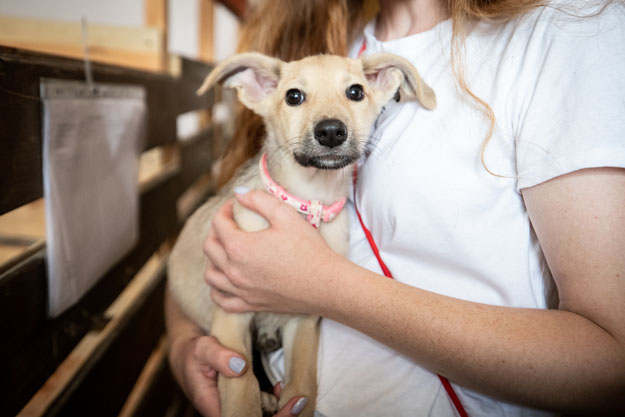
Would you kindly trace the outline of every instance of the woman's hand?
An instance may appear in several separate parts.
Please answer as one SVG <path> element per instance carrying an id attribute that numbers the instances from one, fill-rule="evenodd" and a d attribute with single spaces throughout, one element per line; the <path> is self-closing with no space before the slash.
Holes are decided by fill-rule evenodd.
<path id="1" fill-rule="evenodd" d="M 213 337 L 205 335 L 182 311 L 176 303 L 167 289 L 165 299 L 165 312 L 169 349 L 169 360 L 172 372 L 186 395 L 192 402 L 197 410 L 204 416 L 220 416 L 219 395 L 217 388 L 217 373 L 220 372 L 231 377 L 241 375 L 246 371 L 247 365 L 242 356 L 224 347 Z"/>
<path id="2" fill-rule="evenodd" d="M 187 341 L 170 353 L 170 361 L 172 368 L 176 374 L 183 390 L 198 411 L 204 416 L 213 416 L 217 417 L 221 415 L 217 382 L 218 372 L 231 377 L 235 377 L 244 373 L 246 365 L 244 360 L 237 354 L 223 347 L 213 336 L 199 336 Z"/>
<path id="3" fill-rule="evenodd" d="M 207 417 L 219 417 L 221 414 L 219 396 L 217 386 L 218 372 L 230 377 L 236 377 L 242 375 L 247 371 L 251 372 L 241 355 L 222 346 L 214 337 L 204 335 L 199 328 L 186 317 L 172 299 L 171 295 L 167 291 L 166 296 L 166 317 L 168 329 L 169 347 L 169 360 L 172 371 L 186 395 L 191 401 L 200 414 Z M 305 406 L 307 401 L 301 397 L 293 397 L 274 417 L 285 417 L 299 414 Z M 276 396 L 280 395 L 280 384 L 273 389 Z"/>
<path id="4" fill-rule="evenodd" d="M 312 227 L 292 208 L 262 191 L 254 190 L 238 195 L 237 199 L 243 206 L 261 215 L 270 223 L 269 228 L 258 232 L 244 232 L 235 223 L 232 212 L 232 201 L 225 204 L 218 212 L 213 219 L 211 232 L 205 242 L 204 251 L 210 261 L 205 274 L 205 280 L 212 288 L 211 295 L 214 301 L 225 310 L 230 312 L 267 311 L 286 313 L 315 313 L 312 301 L 314 293 L 324 289 L 319 280 L 327 276 L 333 262 L 337 262 L 342 258 L 329 248 L 316 229 Z"/>

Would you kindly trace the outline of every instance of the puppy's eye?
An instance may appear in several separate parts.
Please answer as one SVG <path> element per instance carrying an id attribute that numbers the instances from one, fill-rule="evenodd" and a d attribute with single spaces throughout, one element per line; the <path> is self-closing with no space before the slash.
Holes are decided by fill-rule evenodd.
<path id="1" fill-rule="evenodd" d="M 346 91 L 346 94 L 347 98 L 353 101 L 361 101 L 364 97 L 364 93 L 363 88 L 362 86 L 358 84 L 353 84 L 355 85 L 351 85 Z"/>
<path id="2" fill-rule="evenodd" d="M 287 104 L 291 106 L 295 106 L 299 105 L 304 102 L 305 98 L 305 96 L 303 92 L 297 89 L 289 89 L 286 93 L 286 95 L 285 99 Z"/>

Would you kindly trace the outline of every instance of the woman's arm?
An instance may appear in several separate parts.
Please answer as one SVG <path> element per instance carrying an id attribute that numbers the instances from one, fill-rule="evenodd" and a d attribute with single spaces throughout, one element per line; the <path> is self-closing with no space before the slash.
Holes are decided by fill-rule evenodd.
<path id="1" fill-rule="evenodd" d="M 588 169 L 560 177 L 523 191 L 527 209 L 559 290 L 560 310 L 520 309 L 485 305 L 438 295 L 383 278 L 353 264 L 333 253 L 307 224 L 288 208 L 256 191 L 238 197 L 242 203 L 264 215 L 272 224 L 266 231 L 249 234 L 236 229 L 227 205 L 214 220 L 214 233 L 208 238 L 204 249 L 218 267 L 206 273 L 209 283 L 233 295 L 213 291 L 215 301 L 233 311 L 274 309 L 278 304 L 282 311 L 318 314 L 336 320 L 361 331 L 413 358 L 422 365 L 460 384 L 503 399 L 548 409 L 593 411 L 625 409 L 625 169 Z"/>

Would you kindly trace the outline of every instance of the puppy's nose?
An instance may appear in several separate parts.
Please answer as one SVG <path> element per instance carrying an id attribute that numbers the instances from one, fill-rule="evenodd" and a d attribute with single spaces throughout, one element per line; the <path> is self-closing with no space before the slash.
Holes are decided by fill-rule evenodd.
<path id="1" fill-rule="evenodd" d="M 341 145 L 347 138 L 347 129 L 344 123 L 337 119 L 326 119 L 317 123 L 314 129 L 314 137 L 321 145 L 332 148 Z"/>

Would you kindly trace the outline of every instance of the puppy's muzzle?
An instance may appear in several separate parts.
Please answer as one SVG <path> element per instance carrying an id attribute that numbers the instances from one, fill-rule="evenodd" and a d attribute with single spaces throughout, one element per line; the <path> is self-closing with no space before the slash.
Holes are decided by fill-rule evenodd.
<path id="1" fill-rule="evenodd" d="M 329 148 L 333 148 L 342 145 L 347 139 L 347 129 L 344 123 L 337 119 L 324 119 L 316 124 L 314 128 L 314 138 L 322 145 Z"/>
<path id="2" fill-rule="evenodd" d="M 354 140 L 357 136 L 348 134 L 348 129 L 344 122 L 338 119 L 331 118 L 321 120 L 313 125 L 312 131 L 306 136 L 306 140 L 294 153 L 295 160 L 303 167 L 313 167 L 324 170 L 329 170 L 340 169 L 355 162 L 360 156 L 360 152 L 357 141 Z"/>

